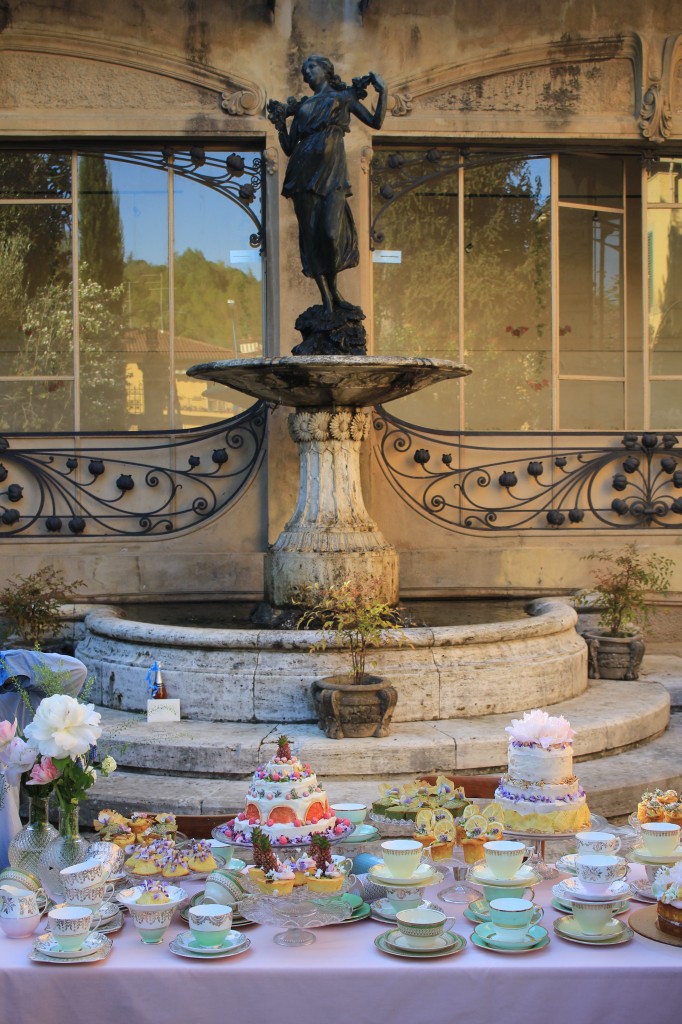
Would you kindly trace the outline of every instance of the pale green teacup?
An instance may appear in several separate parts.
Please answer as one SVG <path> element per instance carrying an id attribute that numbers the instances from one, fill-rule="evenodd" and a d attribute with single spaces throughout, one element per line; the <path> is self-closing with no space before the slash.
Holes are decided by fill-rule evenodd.
<path id="1" fill-rule="evenodd" d="M 366 805 L 358 803 L 337 803 L 331 806 L 331 810 L 336 814 L 338 818 L 347 819 L 354 825 L 359 825 L 365 820 L 368 810 Z"/>
<path id="2" fill-rule="evenodd" d="M 454 922 L 455 918 L 448 917 L 440 910 L 436 908 L 421 908 L 409 910 L 402 910 L 396 914 L 396 921 L 399 929 L 409 946 L 417 949 L 433 947 L 434 943 L 443 933 L 448 922 Z"/>
<path id="3" fill-rule="evenodd" d="M 491 921 L 495 927 L 495 939 L 499 944 L 512 946 L 522 944 L 527 940 L 530 927 L 542 918 L 542 910 L 528 900 L 513 898 L 501 898 L 493 900 L 490 904 L 490 915 Z"/>
<path id="4" fill-rule="evenodd" d="M 644 845 L 650 855 L 663 857 L 671 855 L 679 846 L 681 831 L 680 826 L 673 823 L 663 822 L 642 823 L 641 832 Z"/>
<path id="5" fill-rule="evenodd" d="M 61 949 L 67 951 L 74 951 L 80 949 L 91 929 L 93 921 L 93 915 L 91 909 L 61 905 L 49 911 L 48 916 L 53 937 Z"/>
<path id="6" fill-rule="evenodd" d="M 572 901 L 572 909 L 573 915 L 582 932 L 587 935 L 597 935 L 603 933 L 613 918 L 614 911 L 618 906 L 617 902 L 608 903 L 578 902 Z"/>
<path id="7" fill-rule="evenodd" d="M 510 840 L 493 840 L 483 844 L 486 865 L 495 877 L 502 879 L 511 879 L 518 871 L 522 865 L 526 847 L 522 842 Z"/>
<path id="8" fill-rule="evenodd" d="M 500 898 L 516 898 L 521 899 L 526 898 L 532 900 L 534 897 L 534 890 L 532 887 L 518 886 L 507 886 L 481 885 L 485 898 L 489 903 L 493 900 Z"/>
<path id="9" fill-rule="evenodd" d="M 231 929 L 232 919 L 232 910 L 231 906 L 215 904 L 204 904 L 189 908 L 188 915 L 190 930 L 194 942 L 203 947 L 215 947 L 223 945 Z"/>

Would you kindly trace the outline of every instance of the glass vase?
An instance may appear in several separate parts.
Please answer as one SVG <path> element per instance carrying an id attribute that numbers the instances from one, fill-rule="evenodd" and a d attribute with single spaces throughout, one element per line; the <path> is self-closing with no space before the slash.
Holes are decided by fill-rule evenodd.
<path id="1" fill-rule="evenodd" d="M 11 841 L 8 852 L 8 857 L 10 866 L 28 873 L 38 879 L 40 857 L 50 842 L 58 836 L 58 831 L 48 822 L 48 812 L 49 796 L 34 796 L 29 796 L 28 807 L 28 822 Z"/>
<path id="2" fill-rule="evenodd" d="M 79 834 L 79 805 L 59 805 L 59 828 L 57 836 L 47 845 L 40 858 L 38 874 L 42 884 L 50 898 L 56 902 L 64 902 L 64 892 L 59 872 L 64 868 L 88 860 L 90 843 Z"/>

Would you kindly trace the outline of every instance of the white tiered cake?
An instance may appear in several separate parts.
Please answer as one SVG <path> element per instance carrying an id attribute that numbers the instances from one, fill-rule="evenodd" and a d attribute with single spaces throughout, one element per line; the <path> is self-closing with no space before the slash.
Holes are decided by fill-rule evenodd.
<path id="1" fill-rule="evenodd" d="M 564 717 L 552 717 L 543 711 L 536 709 L 525 713 L 521 720 L 514 720 L 506 730 L 509 734 L 508 771 L 502 776 L 494 798 L 503 807 L 505 827 L 511 831 L 547 834 L 573 832 L 589 826 L 590 818 L 585 793 L 573 771 L 573 755 L 572 740 L 575 732 Z"/>
<path id="2" fill-rule="evenodd" d="M 339 827 L 341 834 L 351 827 L 337 821 L 335 814 L 330 809 L 327 795 L 309 764 L 302 763 L 298 757 L 292 756 L 287 737 L 279 738 L 277 755 L 270 761 L 258 767 L 254 774 L 248 790 L 244 810 L 230 823 L 234 838 L 248 841 L 254 826 L 258 825 L 274 844 L 303 842 L 312 835 Z"/>

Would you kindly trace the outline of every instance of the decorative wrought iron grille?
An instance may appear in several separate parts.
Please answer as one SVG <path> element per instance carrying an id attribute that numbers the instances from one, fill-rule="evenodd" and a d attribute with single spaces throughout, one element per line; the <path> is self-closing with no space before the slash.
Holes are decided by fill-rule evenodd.
<path id="1" fill-rule="evenodd" d="M 0 540 L 21 535 L 28 538 L 63 538 L 172 534 L 199 525 L 237 502 L 257 474 L 264 454 L 267 413 L 265 403 L 257 403 L 240 415 L 209 428 L 186 431 L 176 437 L 165 435 L 132 445 L 133 434 L 99 437 L 97 447 L 88 447 L 88 438 L 69 434 L 44 445 L 24 434 L 0 436 Z"/>
<path id="2" fill-rule="evenodd" d="M 539 436 L 537 445 L 533 445 L 533 435 L 515 434 L 495 442 L 494 436 L 433 431 L 403 422 L 380 408 L 374 415 L 375 453 L 384 474 L 403 501 L 425 518 L 449 530 L 469 530 L 628 529 L 650 527 L 679 530 L 682 526 L 682 451 L 674 434 L 614 434 L 612 445 L 590 444 L 590 434 L 569 443 L 559 434 Z"/>

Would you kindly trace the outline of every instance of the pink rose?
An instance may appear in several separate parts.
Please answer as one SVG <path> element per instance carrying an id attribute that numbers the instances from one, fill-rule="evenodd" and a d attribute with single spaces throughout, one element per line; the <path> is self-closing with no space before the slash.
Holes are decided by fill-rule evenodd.
<path id="1" fill-rule="evenodd" d="M 5 777 L 8 784 L 14 786 L 18 785 L 22 774 L 30 770 L 36 762 L 38 755 L 38 751 L 18 736 L 14 736 L 0 751 L 0 761 L 5 767 Z"/>
<path id="2" fill-rule="evenodd" d="M 17 725 L 16 720 L 11 723 L 7 721 L 0 721 L 0 749 L 2 749 L 15 737 Z"/>
<path id="3" fill-rule="evenodd" d="M 44 757 L 40 762 L 36 762 L 31 771 L 27 785 L 44 785 L 52 782 L 59 777 L 60 773 L 50 757 Z"/>

